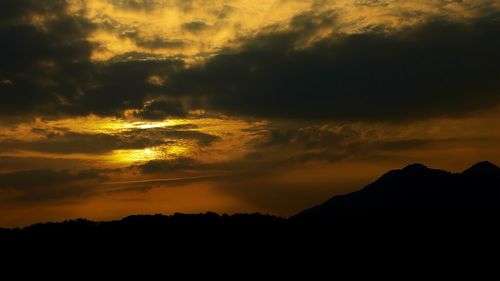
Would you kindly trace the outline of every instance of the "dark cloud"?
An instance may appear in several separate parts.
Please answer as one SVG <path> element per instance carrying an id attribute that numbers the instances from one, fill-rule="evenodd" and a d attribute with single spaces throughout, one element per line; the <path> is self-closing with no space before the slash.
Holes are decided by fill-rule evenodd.
<path id="1" fill-rule="evenodd" d="M 135 129 L 113 134 L 98 133 L 94 134 L 90 133 L 61 132 L 53 133 L 42 133 L 45 137 L 39 140 L 27 141 L 12 139 L 7 139 L 0 142 L 0 151 L 5 151 L 26 150 L 60 154 L 77 153 L 105 153 L 113 150 L 122 149 L 142 149 L 148 147 L 173 144 L 178 140 L 195 140 L 199 145 L 206 146 L 219 139 L 219 137 L 197 131 L 166 128 L 152 128 L 148 129 Z"/>
<path id="2" fill-rule="evenodd" d="M 6 18 L 2 17 L 0 21 L 0 37 L 2 41 L 0 48 L 0 80 L 8 83 L 0 83 L 0 116 L 20 115 L 32 112 L 58 112 L 61 108 L 65 108 L 73 97 L 79 94 L 79 85 L 88 82 L 88 71 L 93 68 L 89 60 L 93 45 L 85 39 L 95 27 L 78 13 L 70 15 L 66 11 L 66 1 L 27 1 L 2 1 L 0 10 L 9 14 Z M 32 23 L 35 16 L 40 23 Z"/>
<path id="3" fill-rule="evenodd" d="M 124 54 L 105 63 L 99 63 L 91 60 L 92 51 L 103 47 L 90 42 L 88 38 L 97 27 L 85 17 L 85 11 L 69 12 L 66 1 L 51 1 L 24 0 L 11 2 L 2 1 L 0 8 L 3 16 L 0 20 L 0 37 L 3 42 L 0 46 L 0 112 L 0 116 L 4 120 L 8 119 L 12 122 L 18 122 L 38 116 L 48 117 L 77 116 L 92 114 L 104 116 L 122 116 L 124 109 L 140 109 L 152 97 L 160 95 L 164 92 L 159 86 L 148 82 L 148 78 L 155 75 L 164 76 L 182 67 L 183 63 L 179 60 L 160 59 L 154 55 L 135 53 Z M 155 40 L 141 42 L 150 47 L 179 46 L 179 42 Z"/>
<path id="4" fill-rule="evenodd" d="M 227 17 L 235 11 L 238 10 L 234 7 L 229 5 L 224 5 L 221 9 L 216 11 L 215 14 L 219 19 L 223 19 Z"/>
<path id="5" fill-rule="evenodd" d="M 135 129 L 127 131 L 125 134 L 129 136 L 142 137 L 149 139 L 153 139 L 188 140 L 194 140 L 201 146 L 205 146 L 210 145 L 214 142 L 221 139 L 220 137 L 213 135 L 194 130 L 187 129 L 191 126 L 187 125 L 183 125 L 178 127 L 165 127 L 145 129 Z"/>
<path id="6" fill-rule="evenodd" d="M 351 142 L 360 138 L 360 132 L 357 131 L 348 126 L 344 126 L 333 130 L 331 128 L 319 126 L 307 126 L 309 127 L 290 129 L 270 129 L 263 138 L 254 141 L 254 146 L 259 147 L 266 147 L 280 145 L 294 145 L 299 146 L 302 148 L 321 148 L 338 147 L 348 142 Z"/>
<path id="7" fill-rule="evenodd" d="M 210 145 L 214 142 L 220 140 L 220 137 L 218 136 L 208 134 L 197 131 L 169 131 L 171 132 L 166 132 L 165 131 L 164 136 L 176 139 L 187 139 L 196 140 L 199 146 L 206 146 Z"/>
<path id="8" fill-rule="evenodd" d="M 151 0 L 110 0 L 112 1 L 108 1 L 113 4 L 115 7 L 123 9 L 140 10 L 151 10 L 159 7 L 160 3 L 159 1 Z"/>
<path id="9" fill-rule="evenodd" d="M 196 34 L 200 33 L 204 31 L 210 27 L 209 25 L 202 21 L 195 21 L 191 22 L 185 23 L 182 25 L 182 29 L 183 29 L 194 34 Z"/>
<path id="10" fill-rule="evenodd" d="M 70 113 L 75 114 L 79 113 L 82 115 L 90 113 L 94 113 L 103 116 L 109 115 L 120 116 L 124 109 L 139 109 L 143 107 L 147 100 L 164 93 L 159 85 L 151 84 L 148 79 L 152 76 L 168 76 L 171 72 L 175 71 L 183 65 L 180 61 L 162 60 L 138 60 L 136 61 L 130 61 L 118 62 L 102 65 L 95 71 L 95 81 L 85 86 L 85 94 L 75 104 Z"/>
<path id="11" fill-rule="evenodd" d="M 460 22 L 439 18 L 432 19 L 423 24 L 392 32 L 371 32 L 360 34 L 334 34 L 302 48 L 302 42 L 309 42 L 310 36 L 334 23 L 334 14 L 319 15 L 305 14 L 293 18 L 291 31 L 263 34 L 248 40 L 239 50 L 229 51 L 215 56 L 202 66 L 190 68 L 172 75 L 166 86 L 169 95 L 198 97 L 206 108 L 232 115 L 267 118 L 384 121 L 400 121 L 445 116 L 463 116 L 498 105 L 500 101 L 500 88 L 497 82 L 500 74 L 500 39 L 497 35 L 500 25 L 499 15 L 490 15 L 465 22 Z"/>
<path id="12" fill-rule="evenodd" d="M 173 8 L 178 9 L 184 12 L 189 12 L 193 10 L 193 0 L 173 0 L 169 1 L 147 0 L 110 0 L 108 1 L 117 8 L 129 10 L 150 12 L 160 8 L 166 8 L 171 9 Z"/>
<path id="13" fill-rule="evenodd" d="M 88 166 L 89 164 L 86 160 L 82 160 L 59 158 L 30 157 L 26 157 L 18 156 L 20 157 L 10 156 L 0 156 L 0 172 L 9 172 L 13 171 L 22 170 L 52 169 L 56 169 L 61 167 L 65 167 L 67 169 L 75 169 L 80 168 L 84 166 Z"/>
<path id="14" fill-rule="evenodd" d="M 22 150 L 26 150 L 43 152 L 64 154 L 71 153 L 103 153 L 118 149 L 140 149 L 151 146 L 168 143 L 163 141 L 137 136 L 139 137 L 124 135 L 114 135 L 101 133 L 97 134 L 86 134 L 69 132 L 64 134 L 48 134 L 45 139 L 33 141 L 7 140 L 0 142 L 0 147 L 3 151 Z"/>
<path id="15" fill-rule="evenodd" d="M 0 21 L 2 25 L 6 23 L 12 24 L 13 23 L 19 23 L 27 17 L 37 14 L 46 14 L 50 13 L 57 14 L 63 12 L 66 8 L 67 4 L 65 0 L 41 1 L 25 0 L 19 0 L 14 2 L 4 1 L 0 2 Z"/>
<path id="16" fill-rule="evenodd" d="M 186 42 L 179 40 L 173 40 L 156 36 L 152 37 L 141 37 L 137 31 L 126 31 L 121 34 L 122 37 L 128 38 L 134 41 L 137 46 L 149 49 L 178 49 L 182 48 L 186 46 Z M 106 27 L 109 29 L 115 29 L 112 27 Z"/>
<path id="17" fill-rule="evenodd" d="M 282 129 L 271 129 L 249 143 L 250 151 L 245 158 L 248 160 L 254 160 L 258 162 L 264 161 L 271 161 L 272 165 L 278 165 L 282 166 L 293 165 L 300 165 L 307 162 L 338 162 L 349 157 L 356 157 L 363 154 L 368 155 L 376 151 L 373 147 L 373 143 L 377 140 L 372 140 L 365 138 L 367 133 L 347 125 L 336 126 L 324 125 L 316 125 L 296 128 Z"/>
<path id="18" fill-rule="evenodd" d="M 139 166 L 139 167 L 142 172 L 147 174 L 152 173 L 165 172 L 176 171 L 180 170 L 191 169 L 196 166 L 199 166 L 198 162 L 191 158 L 182 157 L 169 160 L 153 160 Z"/>
<path id="19" fill-rule="evenodd" d="M 96 185 L 105 180 L 105 176 L 101 175 L 99 171 L 94 170 L 90 170 L 74 172 L 67 170 L 57 170 L 39 169 L 37 170 L 26 170 L 0 174 L 0 200 L 10 203 L 30 203 L 82 198 L 90 195 L 94 192 Z"/>
<path id="20" fill-rule="evenodd" d="M 355 3 L 356 6 L 373 7 L 386 7 L 389 5 L 388 1 L 380 0 L 356 0 Z"/>
<path id="21" fill-rule="evenodd" d="M 128 52 L 114 56 L 108 60 L 108 66 L 113 64 L 114 63 L 119 63 L 134 62 L 136 63 L 142 61 L 156 61 L 171 62 L 167 60 L 161 55 L 149 53 L 141 52 L 132 51 L 134 52 Z"/>
<path id="22" fill-rule="evenodd" d="M 139 118 L 149 120 L 163 120 L 169 117 L 184 117 L 188 116 L 188 113 L 181 102 L 177 100 L 158 100 L 145 104 L 142 109 L 135 112 L 134 115 Z"/>
<path id="23" fill-rule="evenodd" d="M 154 37 L 154 38 L 149 39 L 136 40 L 136 43 L 138 46 L 150 49 L 178 49 L 182 48 L 186 46 L 186 42 L 185 42 L 181 40 L 170 40 L 158 37 Z"/>
<path id="24" fill-rule="evenodd" d="M 464 137 L 460 138 L 438 138 L 434 139 L 426 138 L 419 138 L 398 140 L 388 141 L 377 141 L 372 143 L 372 149 L 377 150 L 383 151 L 398 150 L 409 150 L 414 149 L 434 147 L 456 145 L 464 144 L 469 145 L 473 144 L 476 145 L 480 143 L 484 145 L 493 145 L 497 144 L 500 140 L 499 138 L 483 137 Z"/>

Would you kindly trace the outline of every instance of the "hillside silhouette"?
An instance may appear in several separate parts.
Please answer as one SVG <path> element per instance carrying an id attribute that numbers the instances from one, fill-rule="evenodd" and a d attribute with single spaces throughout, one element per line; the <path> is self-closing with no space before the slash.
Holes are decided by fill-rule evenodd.
<path id="1" fill-rule="evenodd" d="M 306 210 L 293 217 L 302 219 L 322 217 L 337 218 L 349 216 L 371 216 L 375 214 L 385 213 L 389 217 L 405 214 L 421 215 L 428 214 L 432 216 L 446 214 L 452 215 L 457 212 L 478 212 L 485 211 L 484 215 L 488 215 L 487 210 L 499 207 L 500 201 L 500 168 L 486 161 L 478 163 L 461 173 L 452 173 L 441 170 L 429 168 L 421 164 L 412 164 L 400 170 L 393 170 L 387 173 L 371 184 L 360 190 L 348 194 L 335 197 L 318 206 Z"/>
<path id="2" fill-rule="evenodd" d="M 338 196 L 289 218 L 258 214 L 219 215 L 214 213 L 161 215 L 134 215 L 117 221 L 97 222 L 81 219 L 55 223 L 42 223 L 19 229 L 0 229 L 0 246 L 2 250 L 1 276 L 10 279 L 211 279 L 323 279 L 328 278 L 353 279 L 368 278 L 373 279 L 430 278 L 463 279 L 500 278 L 498 269 L 500 206 L 500 168 L 489 162 L 481 162 L 459 174 L 428 168 L 420 164 L 412 164 L 400 170 L 390 171 L 361 190 Z"/>

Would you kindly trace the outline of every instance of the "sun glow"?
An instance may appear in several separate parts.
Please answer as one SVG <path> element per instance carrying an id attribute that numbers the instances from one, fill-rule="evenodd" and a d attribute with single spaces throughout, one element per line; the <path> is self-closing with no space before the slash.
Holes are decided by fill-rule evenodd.
<path id="1" fill-rule="evenodd" d="M 154 153 L 152 149 L 148 148 L 144 149 L 144 155 L 147 156 L 152 156 Z"/>
<path id="2" fill-rule="evenodd" d="M 190 152 L 195 148 L 188 145 L 161 145 L 163 146 L 150 147 L 143 149 L 135 149 L 119 150 L 115 150 L 109 154 L 106 158 L 107 162 L 111 164 L 122 165 L 139 164 L 154 160 L 169 160 L 190 155 Z"/>
<path id="3" fill-rule="evenodd" d="M 119 150 L 115 150 L 108 156 L 107 160 L 114 164 L 120 164 L 127 165 L 133 163 L 140 163 L 149 161 L 157 159 L 157 156 L 154 150 L 150 148 L 144 149 L 135 149 Z"/>

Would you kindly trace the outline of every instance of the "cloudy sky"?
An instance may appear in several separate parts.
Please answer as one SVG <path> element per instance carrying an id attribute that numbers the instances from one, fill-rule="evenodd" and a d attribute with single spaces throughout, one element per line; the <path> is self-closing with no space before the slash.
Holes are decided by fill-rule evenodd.
<path id="1" fill-rule="evenodd" d="M 19 226 L 37 222 L 82 217 L 98 220 L 116 219 L 131 214 L 190 212 L 259 212 L 287 216 L 337 195 L 358 189 L 387 171 L 418 162 L 434 167 L 458 172 L 481 160 L 500 162 L 500 1 L 481 0 L 211 0 L 18 0 L 0 2 L 0 226 Z"/>

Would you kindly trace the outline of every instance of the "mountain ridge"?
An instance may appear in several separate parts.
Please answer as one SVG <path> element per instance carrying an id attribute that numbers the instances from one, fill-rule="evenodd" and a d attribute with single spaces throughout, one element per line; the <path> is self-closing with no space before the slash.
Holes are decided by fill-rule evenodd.
<path id="1" fill-rule="evenodd" d="M 321 204 L 305 210 L 297 214 L 294 218 L 310 216 L 324 216 L 329 217 L 349 215 L 353 212 L 364 211 L 374 211 L 383 209 L 436 208 L 467 208 L 467 204 L 477 207 L 490 207 L 490 205 L 500 205 L 500 168 L 488 161 L 482 161 L 459 173 L 452 173 L 442 170 L 429 168 L 422 164 L 417 163 L 408 165 L 401 169 L 391 170 L 380 177 L 372 183 L 357 191 L 350 193 L 333 197 Z"/>

